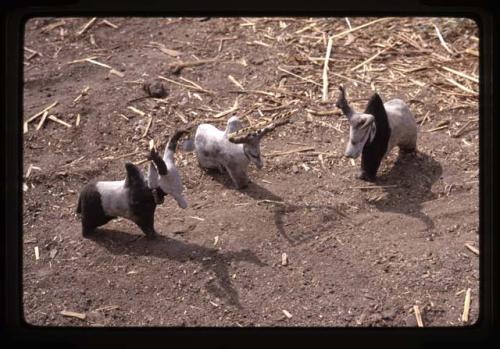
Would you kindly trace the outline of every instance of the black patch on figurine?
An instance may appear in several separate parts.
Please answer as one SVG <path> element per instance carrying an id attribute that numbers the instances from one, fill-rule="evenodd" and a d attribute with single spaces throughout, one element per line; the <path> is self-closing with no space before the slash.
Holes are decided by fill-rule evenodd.
<path id="1" fill-rule="evenodd" d="M 101 196 L 97 189 L 95 181 L 86 185 L 81 191 L 78 203 L 77 213 L 81 213 L 82 229 L 82 235 L 86 237 L 93 233 L 97 227 L 105 224 L 115 217 L 106 214 L 103 208 L 101 200 Z"/>
<path id="2" fill-rule="evenodd" d="M 363 149 L 361 163 L 361 174 L 359 178 L 368 181 L 374 181 L 379 167 L 382 160 L 387 151 L 391 132 L 386 111 L 382 101 L 379 95 L 376 92 L 370 99 L 364 113 L 373 115 L 375 119 L 376 131 L 375 135 L 372 141 L 368 140 Z"/>

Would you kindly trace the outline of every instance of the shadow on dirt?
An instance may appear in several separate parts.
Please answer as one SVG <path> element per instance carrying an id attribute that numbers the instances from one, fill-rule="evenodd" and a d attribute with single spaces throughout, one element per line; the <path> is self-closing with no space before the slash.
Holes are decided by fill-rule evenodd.
<path id="1" fill-rule="evenodd" d="M 432 219 L 422 211 L 422 203 L 434 199 L 438 196 L 431 191 L 433 184 L 441 177 L 442 171 L 441 165 L 431 157 L 421 152 L 410 154 L 399 154 L 396 162 L 388 172 L 378 177 L 377 182 L 378 185 L 396 185 L 396 187 L 388 187 L 383 189 L 387 194 L 383 199 L 374 203 L 377 208 L 381 211 L 386 211 L 400 213 L 420 219 L 426 226 L 426 230 L 433 230 L 435 225 Z"/>
<path id="2" fill-rule="evenodd" d="M 238 191 L 257 201 L 259 205 L 266 206 L 273 212 L 275 225 L 279 234 L 292 246 L 296 246 L 313 239 L 315 235 L 310 230 L 306 232 L 296 231 L 292 228 L 288 233 L 285 229 L 284 217 L 288 214 L 301 211 L 305 214 L 311 210 L 327 210 L 327 213 L 322 212 L 322 217 L 329 217 L 329 219 L 324 218 L 325 221 L 333 221 L 339 217 L 346 217 L 337 207 L 326 205 L 302 204 L 294 204 L 285 202 L 283 198 L 271 192 L 267 189 L 250 180 L 249 186 Z M 222 173 L 217 170 L 205 170 L 205 173 L 215 180 L 229 189 L 237 190 L 226 171 Z"/>
<path id="3" fill-rule="evenodd" d="M 215 296 L 225 300 L 230 304 L 242 309 L 236 289 L 232 286 L 230 274 L 228 267 L 232 262 L 246 262 L 255 264 L 259 266 L 267 266 L 257 256 L 255 253 L 247 249 L 235 252 L 231 251 L 221 253 L 217 249 L 204 247 L 196 244 L 183 242 L 160 235 L 155 240 L 148 240 L 143 236 L 139 236 L 115 230 L 100 228 L 91 239 L 114 255 L 153 256 L 159 258 L 174 260 L 183 263 L 189 261 L 193 261 L 199 263 L 203 268 L 212 270 L 217 277 L 206 284 L 206 289 Z"/>
<path id="4" fill-rule="evenodd" d="M 283 203 L 275 206 L 274 211 L 274 221 L 279 233 L 286 239 L 291 246 L 296 246 L 309 241 L 313 239 L 316 234 L 312 233 L 314 229 L 318 229 L 321 227 L 310 227 L 307 232 L 295 231 L 291 231 L 287 233 L 285 230 L 284 217 L 288 214 L 296 212 L 302 212 L 304 215 L 313 210 L 321 210 L 313 215 L 322 215 L 322 224 L 331 224 L 341 217 L 345 218 L 347 216 L 336 207 L 330 205 L 298 204 Z M 330 229 L 319 229 L 323 231 L 327 231 Z"/>

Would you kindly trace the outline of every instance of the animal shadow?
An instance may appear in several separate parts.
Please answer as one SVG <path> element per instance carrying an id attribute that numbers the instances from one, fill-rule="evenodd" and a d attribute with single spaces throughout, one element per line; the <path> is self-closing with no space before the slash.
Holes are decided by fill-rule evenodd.
<path id="1" fill-rule="evenodd" d="M 285 229 L 284 218 L 287 214 L 308 209 L 318 209 L 330 211 L 325 216 L 333 217 L 346 216 L 334 206 L 292 203 L 285 203 L 281 197 L 275 194 L 251 180 L 246 188 L 237 190 L 226 171 L 220 172 L 216 169 L 205 169 L 205 173 L 211 176 L 215 180 L 230 189 L 236 190 L 263 204 L 268 206 L 272 210 L 274 217 L 274 222 L 278 232 L 290 245 L 295 246 L 307 242 L 314 238 L 314 234 L 307 232 L 288 231 Z"/>
<path id="2" fill-rule="evenodd" d="M 91 239 L 114 255 L 151 256 L 164 259 L 174 260 L 183 263 L 187 261 L 193 261 L 200 264 L 204 270 L 212 270 L 216 277 L 209 280 L 206 286 L 207 291 L 219 298 L 224 299 L 231 305 L 241 308 L 237 291 L 232 284 L 228 266 L 233 262 L 245 262 L 252 263 L 259 266 L 267 265 L 261 261 L 254 252 L 247 249 L 236 251 L 221 252 L 216 249 L 204 247 L 196 244 L 184 242 L 164 236 L 160 235 L 154 240 L 148 240 L 142 236 L 139 236 L 115 230 L 100 228 L 97 232 Z"/>
<path id="3" fill-rule="evenodd" d="M 375 206 L 381 211 L 386 211 L 399 213 L 411 216 L 419 219 L 425 223 L 427 230 L 432 230 L 435 225 L 432 219 L 422 211 L 422 203 L 434 199 L 438 196 L 431 191 L 433 184 L 442 176 L 442 167 L 438 162 L 428 155 L 418 151 L 414 153 L 406 153 L 400 152 L 396 162 L 388 172 L 378 177 L 377 184 L 382 185 L 389 185 L 384 189 L 387 194 L 385 198 L 375 202 Z"/>
<path id="4" fill-rule="evenodd" d="M 261 200 L 282 201 L 282 198 L 273 193 L 250 179 L 247 187 L 242 189 L 237 189 L 234 184 L 229 175 L 224 169 L 222 173 L 216 169 L 203 169 L 205 173 L 218 182 L 222 185 L 229 189 L 235 190 L 247 195 L 255 200 Z"/>
<path id="5" fill-rule="evenodd" d="M 274 209 L 274 222 L 278 231 L 288 242 L 292 247 L 309 241 L 313 239 L 315 235 L 311 232 L 286 232 L 284 225 L 284 218 L 287 214 L 314 209 L 327 210 L 328 214 L 322 213 L 323 221 L 334 221 L 336 217 L 340 216 L 345 217 L 344 213 L 340 211 L 337 207 L 329 205 L 301 204 L 295 204 L 285 203 L 282 205 L 277 205 Z M 311 230 L 315 228 L 310 226 Z"/>
<path id="6" fill-rule="evenodd" d="M 272 210 L 274 217 L 274 222 L 278 232 L 290 245 L 295 246 L 306 242 L 314 238 L 314 234 L 304 232 L 288 231 L 285 229 L 284 218 L 287 214 L 293 213 L 299 211 L 314 209 L 328 210 L 328 214 L 323 217 L 328 217 L 345 216 L 336 207 L 327 205 L 302 204 L 298 203 L 285 203 L 282 198 L 271 192 L 267 189 L 254 182 L 250 182 L 247 188 L 240 190 L 240 192 L 245 194 L 262 204 L 267 206 Z"/>

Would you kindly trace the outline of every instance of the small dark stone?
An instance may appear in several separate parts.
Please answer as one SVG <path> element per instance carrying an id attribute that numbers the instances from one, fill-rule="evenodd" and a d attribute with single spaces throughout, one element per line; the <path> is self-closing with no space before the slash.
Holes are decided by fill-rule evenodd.
<path id="1" fill-rule="evenodd" d="M 157 80 L 152 80 L 154 81 L 146 81 L 143 86 L 143 88 L 147 93 L 150 96 L 156 98 L 162 98 L 166 97 L 168 93 L 163 84 L 163 83 Z"/>

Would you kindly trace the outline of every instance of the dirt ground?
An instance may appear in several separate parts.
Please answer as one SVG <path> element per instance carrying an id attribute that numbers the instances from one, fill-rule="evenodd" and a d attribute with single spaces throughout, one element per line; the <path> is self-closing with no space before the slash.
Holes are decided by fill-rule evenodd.
<path id="1" fill-rule="evenodd" d="M 23 302 L 25 321 L 38 326 L 71 326 L 417 326 L 415 305 L 420 311 L 424 326 L 460 326 L 476 322 L 479 316 L 479 260 L 474 248 L 479 249 L 478 122 L 478 31 L 474 21 L 424 18 L 386 19 L 372 23 L 376 18 L 284 18 L 106 18 L 35 18 L 26 22 L 24 76 L 24 121 L 56 102 L 41 125 L 43 114 L 30 121 L 24 137 Z M 132 222 L 120 218 L 106 224 L 93 239 L 82 238 L 80 221 L 75 212 L 79 190 L 92 179 L 117 180 L 124 178 L 124 162 L 141 162 L 151 138 L 162 148 L 174 129 L 207 120 L 221 128 L 232 114 L 252 123 L 294 108 L 298 110 L 290 123 L 262 139 L 263 170 L 250 166 L 250 188 L 237 191 L 226 174 L 207 173 L 199 168 L 194 152 L 177 151 L 176 161 L 184 183 L 189 207 L 182 211 L 170 196 L 157 210 L 155 226 L 161 237 L 149 242 Z M 349 126 L 334 106 L 339 84 L 344 85 L 355 109 L 361 111 L 375 88 L 384 101 L 397 97 L 406 100 L 419 124 L 418 153 L 400 156 L 395 148 L 382 163 L 375 185 L 356 179 L 361 161 L 343 157 Z M 142 82 L 162 75 L 169 95 L 163 99 L 143 98 Z M 329 90 L 327 101 L 322 102 L 324 60 L 329 36 L 333 36 L 328 74 Z M 170 63 L 215 59 L 175 71 Z M 469 319 L 463 322 L 464 300 L 470 291 Z M 86 315 L 84 319 L 62 315 L 63 310 Z M 218 113 L 230 110 L 238 99 L 238 109 L 215 119 Z M 288 265 L 282 265 L 282 253 L 287 254 Z M 51 114 L 71 127 L 53 120 Z M 129 105 L 146 114 L 134 112 Z"/>

